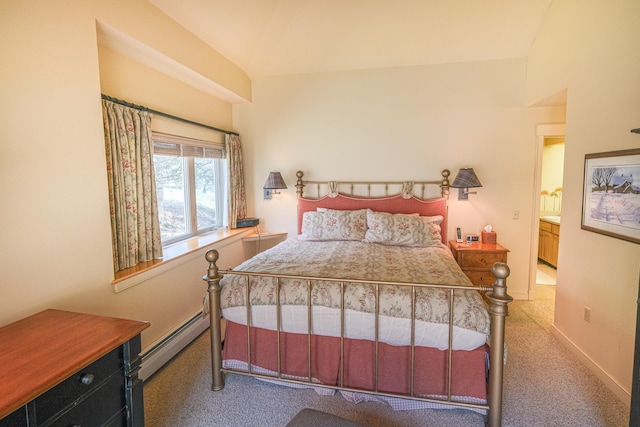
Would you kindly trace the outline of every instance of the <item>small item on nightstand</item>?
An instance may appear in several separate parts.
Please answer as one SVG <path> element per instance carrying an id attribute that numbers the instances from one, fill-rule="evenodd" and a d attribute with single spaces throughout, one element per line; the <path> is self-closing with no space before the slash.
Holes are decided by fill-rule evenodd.
<path id="1" fill-rule="evenodd" d="M 484 244 L 488 244 L 495 245 L 497 242 L 497 236 L 496 232 L 492 231 L 492 227 L 489 223 L 489 225 L 485 226 L 481 234 L 482 234 L 482 243 Z"/>
<path id="2" fill-rule="evenodd" d="M 479 236 L 474 234 L 468 234 L 470 235 L 466 235 L 466 243 L 470 244 L 474 244 L 479 242 Z"/>

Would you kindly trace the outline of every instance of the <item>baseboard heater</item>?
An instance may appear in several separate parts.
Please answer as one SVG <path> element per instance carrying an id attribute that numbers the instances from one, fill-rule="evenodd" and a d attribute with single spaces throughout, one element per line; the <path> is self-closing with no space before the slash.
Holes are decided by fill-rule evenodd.
<path id="1" fill-rule="evenodd" d="M 151 377 L 157 371 L 209 327 L 209 321 L 208 314 L 205 318 L 200 311 L 168 335 L 151 346 L 151 348 L 142 354 L 142 361 L 141 368 L 139 372 L 139 378 L 144 381 Z"/>

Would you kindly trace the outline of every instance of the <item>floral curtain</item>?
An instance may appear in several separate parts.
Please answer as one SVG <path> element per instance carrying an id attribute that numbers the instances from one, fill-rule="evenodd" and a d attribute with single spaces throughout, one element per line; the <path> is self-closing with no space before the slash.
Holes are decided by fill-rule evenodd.
<path id="1" fill-rule="evenodd" d="M 242 219 L 246 217 L 246 199 L 243 168 L 242 154 L 240 138 L 239 135 L 227 134 L 225 139 L 228 164 L 229 178 L 229 189 L 230 193 L 229 200 L 229 228 L 232 229 L 236 228 L 236 223 L 237 219 Z"/>
<path id="2" fill-rule="evenodd" d="M 102 103 L 111 219 L 114 268 L 116 272 L 142 263 L 163 257 L 153 163 L 153 145 L 150 126 L 151 118 L 148 112 L 125 106 L 103 99 Z"/>

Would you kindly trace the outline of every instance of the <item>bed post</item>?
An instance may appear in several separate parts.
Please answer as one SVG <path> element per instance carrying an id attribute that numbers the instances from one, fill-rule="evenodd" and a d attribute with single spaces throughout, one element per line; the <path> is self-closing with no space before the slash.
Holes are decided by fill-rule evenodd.
<path id="1" fill-rule="evenodd" d="M 221 289 L 220 282 L 223 276 L 219 274 L 216 263 L 219 257 L 218 251 L 213 249 L 206 252 L 205 258 L 209 263 L 208 273 L 203 278 L 208 284 L 210 326 L 211 346 L 212 380 L 212 390 L 217 391 L 224 388 L 224 379 L 222 371 L 222 348 L 221 325 L 221 317 L 220 294 Z"/>
<path id="2" fill-rule="evenodd" d="M 447 199 L 449 198 L 450 186 L 449 175 L 450 177 L 450 171 L 447 169 L 443 169 L 441 173 L 443 179 L 440 186 L 441 188 L 441 196 Z"/>
<path id="3" fill-rule="evenodd" d="M 304 185 L 302 179 L 303 175 L 303 171 L 297 171 L 296 174 L 297 179 L 296 183 L 296 187 L 297 197 L 300 198 L 303 196 L 303 189 Z"/>
<path id="4" fill-rule="evenodd" d="M 510 270 L 507 264 L 499 262 L 492 265 L 492 273 L 496 277 L 496 281 L 493 286 L 493 291 L 487 293 L 487 297 L 491 302 L 490 312 L 491 320 L 490 355 L 489 386 L 489 410 L 487 424 L 491 427 L 500 427 L 502 418 L 502 405 L 503 383 L 505 327 L 505 318 L 508 314 L 508 304 L 513 301 L 513 298 L 507 294 L 507 289 L 505 281 L 510 274 Z"/>

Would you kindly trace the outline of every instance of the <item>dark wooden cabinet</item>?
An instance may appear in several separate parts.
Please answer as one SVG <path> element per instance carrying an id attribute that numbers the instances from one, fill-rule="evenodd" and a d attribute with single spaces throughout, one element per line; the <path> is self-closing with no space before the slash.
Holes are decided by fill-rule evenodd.
<path id="1" fill-rule="evenodd" d="M 140 334 L 150 324 L 143 322 L 55 310 L 48 310 L 0 328 L 0 426 L 144 426 L 144 416 L 142 384 L 138 377 L 141 347 Z"/>

